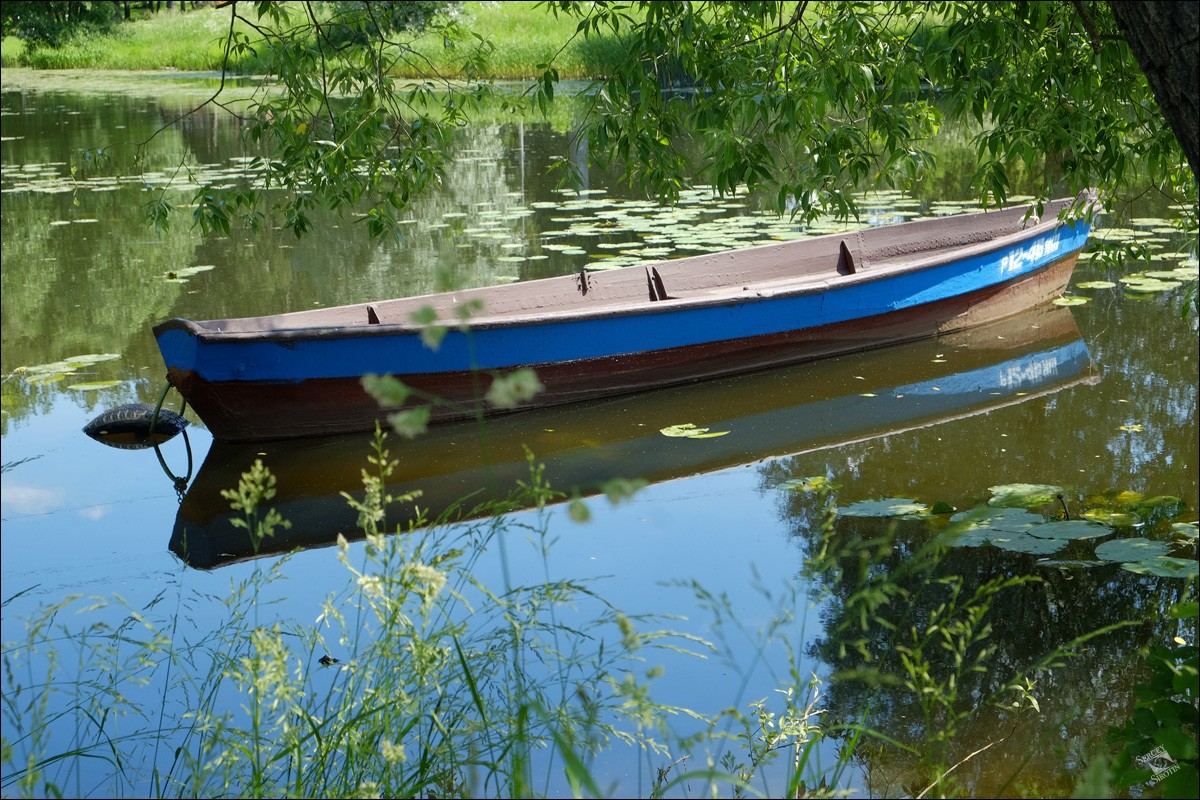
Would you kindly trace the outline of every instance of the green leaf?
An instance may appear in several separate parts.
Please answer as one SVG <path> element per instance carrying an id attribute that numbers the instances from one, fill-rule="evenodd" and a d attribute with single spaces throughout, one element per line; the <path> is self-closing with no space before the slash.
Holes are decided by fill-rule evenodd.
<path id="1" fill-rule="evenodd" d="M 1028 534 L 1041 538 L 1067 540 L 1082 540 L 1098 538 L 1112 534 L 1112 530 L 1105 525 L 1082 520 L 1060 520 L 1040 523 L 1032 526 L 1027 529 Z"/>
<path id="2" fill-rule="evenodd" d="M 410 439 L 425 432 L 431 415 L 431 406 L 419 406 L 414 408 L 408 409 L 389 415 L 388 420 L 396 432 Z"/>
<path id="3" fill-rule="evenodd" d="M 1180 619 L 1196 619 L 1200 613 L 1200 604 L 1196 601 L 1186 601 L 1178 604 L 1171 609 L 1170 616 Z"/>
<path id="4" fill-rule="evenodd" d="M 660 429 L 660 433 L 665 436 L 679 438 L 700 439 L 713 438 L 725 435 L 730 431 L 721 431 L 713 432 L 708 428 L 701 428 L 692 423 L 684 423 Z"/>
<path id="5" fill-rule="evenodd" d="M 1170 552 L 1170 545 L 1162 542 L 1149 540 L 1143 537 L 1134 537 L 1113 540 L 1096 546 L 1096 558 L 1111 562 L 1135 562 L 1157 556 L 1164 555 Z"/>
<path id="6" fill-rule="evenodd" d="M 1046 504 L 1055 500 L 1064 490 L 1061 486 L 1038 484 L 1015 483 L 1004 485 L 988 487 L 993 496 L 989 501 L 990 506 L 1006 508 L 1029 508 Z"/>
<path id="7" fill-rule="evenodd" d="M 617 505 L 624 500 L 630 499 L 639 491 L 647 486 L 648 482 L 642 479 L 613 478 L 601 484 L 600 488 L 613 505 Z"/>
<path id="8" fill-rule="evenodd" d="M 831 481 L 826 476 L 813 476 L 805 478 L 791 479 L 780 484 L 781 488 L 809 493 L 822 492 L 830 492 L 835 491 L 840 488 L 840 485 Z"/>
<path id="9" fill-rule="evenodd" d="M 1200 531 L 1200 523 L 1194 521 L 1189 523 L 1173 523 L 1171 527 L 1172 532 L 1176 535 L 1193 542 L 1197 541 L 1198 535 L 1198 531 Z"/>
<path id="10" fill-rule="evenodd" d="M 115 380 L 109 380 L 107 381 L 97 381 L 72 384 L 68 386 L 69 389 L 79 391 L 90 391 L 110 388 L 118 385 L 122 382 Z"/>
<path id="11" fill-rule="evenodd" d="M 533 398 L 545 388 L 538 379 L 533 369 L 523 368 L 505 375 L 496 375 L 486 395 L 487 402 L 498 408 L 512 408 Z"/>
<path id="12" fill-rule="evenodd" d="M 1200 575 L 1200 563 L 1195 559 L 1189 559 L 1165 556 L 1131 562 L 1127 562 L 1122 565 L 1124 569 L 1139 574 L 1150 574 L 1160 577 L 1193 579 Z"/>
<path id="13" fill-rule="evenodd" d="M 432 350 L 437 350 L 449 329 L 446 325 L 433 324 L 437 317 L 436 310 L 431 306 L 424 306 L 414 311 L 410 316 L 410 320 L 414 323 L 421 326 L 420 335 L 424 344 Z"/>
<path id="14" fill-rule="evenodd" d="M 591 511 L 583 500 L 576 498 L 571 501 L 568 505 L 568 514 L 571 519 L 578 523 L 584 523 L 590 521 L 591 517 Z"/>
<path id="15" fill-rule="evenodd" d="M 864 501 L 858 502 L 846 507 L 838 509 L 839 515 L 850 516 L 874 517 L 911 516 L 924 515 L 928 510 L 927 506 L 914 500 L 902 498 L 888 498 L 888 499 Z"/>
<path id="16" fill-rule="evenodd" d="M 411 389 L 398 379 L 389 375 L 383 376 L 368 374 L 363 377 L 361 382 L 365 391 L 382 407 L 400 407 L 406 402 L 411 393 Z"/>

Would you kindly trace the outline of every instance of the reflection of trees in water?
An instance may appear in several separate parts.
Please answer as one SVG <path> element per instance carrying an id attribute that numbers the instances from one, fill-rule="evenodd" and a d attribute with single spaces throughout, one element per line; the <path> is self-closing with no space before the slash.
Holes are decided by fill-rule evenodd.
<path id="1" fill-rule="evenodd" d="M 828 536 L 820 535 L 821 504 L 817 496 L 786 492 L 780 501 L 781 511 L 802 543 L 824 601 L 824 634 L 813 642 L 811 655 L 824 661 L 835 672 L 855 675 L 831 681 L 822 726 L 856 723 L 866 709 L 866 726 L 915 750 L 919 756 L 873 740 L 856 752 L 872 795 L 917 794 L 930 783 L 929 764 L 951 765 L 991 742 L 998 742 L 952 773 L 961 792 L 969 796 L 1015 795 L 1028 786 L 1045 796 L 1068 795 L 1093 756 L 1103 750 L 1107 729 L 1128 719 L 1134 705 L 1133 684 L 1145 677 L 1139 647 L 1174 636 L 1176 623 L 1164 611 L 1182 597 L 1183 581 L 1136 577 L 1115 565 L 1086 569 L 1039 569 L 1033 557 L 987 548 L 929 549 L 933 534 L 925 522 L 839 516 Z M 949 719 L 937 710 L 928 723 L 919 696 L 903 684 L 906 674 L 900 645 L 910 644 L 954 597 L 953 587 L 961 581 L 960 600 L 993 581 L 1032 575 L 1040 580 L 999 590 L 984 619 L 991 633 L 960 654 L 967 665 L 988 647 L 984 670 L 959 672 L 956 654 L 934 642 L 921 649 L 930 675 L 943 687 L 958 673 L 956 712 L 966 713 L 943 751 L 933 737 Z M 1138 623 L 1087 642 L 1051 672 L 1038 675 L 1032 691 L 1041 711 L 1003 708 L 1020 697 L 1005 687 L 1057 648 L 1095 630 L 1128 620 Z M 767 486 L 798 475 L 785 460 L 764 466 L 763 483 Z M 1002 700 L 1001 706 L 985 704 L 989 699 Z"/>

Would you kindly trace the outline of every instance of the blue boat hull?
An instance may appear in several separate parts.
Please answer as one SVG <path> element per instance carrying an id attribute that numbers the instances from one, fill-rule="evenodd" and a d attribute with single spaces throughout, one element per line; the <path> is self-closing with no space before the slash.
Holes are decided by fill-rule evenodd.
<path id="1" fill-rule="evenodd" d="M 634 312 L 578 318 L 548 318 L 519 325 L 472 325 L 468 330 L 450 330 L 437 349 L 428 348 L 417 330 L 385 325 L 287 330 L 271 337 L 205 335 L 183 320 L 164 323 L 155 330 L 172 381 L 218 439 L 256 440 L 368 430 L 394 409 L 380 409 L 360 386 L 363 374 L 392 374 L 414 388 L 447 401 L 433 409 L 434 421 L 473 416 L 481 405 L 491 379 L 479 371 L 500 374 L 521 367 L 534 367 L 545 390 L 522 408 L 559 404 L 809 360 L 960 330 L 1010 316 L 1062 294 L 1089 233 L 1086 222 L 1054 228 L 1009 247 L 918 270 L 854 275 L 828 283 L 819 291 L 760 291 L 685 305 L 646 303 Z"/>

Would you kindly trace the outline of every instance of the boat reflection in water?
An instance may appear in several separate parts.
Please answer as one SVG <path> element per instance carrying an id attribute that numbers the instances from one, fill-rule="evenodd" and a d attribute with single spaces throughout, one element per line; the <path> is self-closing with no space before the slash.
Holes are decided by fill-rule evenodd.
<path id="1" fill-rule="evenodd" d="M 419 505 L 431 518 L 456 507 L 464 518 L 481 513 L 468 510 L 493 495 L 505 499 L 518 481 L 529 481 L 528 446 L 553 488 L 589 494 L 615 476 L 656 482 L 764 459 L 833 447 L 979 414 L 1099 378 L 1069 309 L 1049 306 L 1002 321 L 948 336 L 833 359 L 628 396 L 489 418 L 486 451 L 476 424 L 468 422 L 439 425 L 412 441 L 391 435 L 388 448 L 399 463 L 386 488 L 393 496 L 420 490 Z M 371 451 L 370 436 L 357 434 L 262 443 L 215 443 L 180 506 L 170 545 L 172 551 L 194 568 L 208 569 L 264 555 L 334 544 L 339 534 L 353 540 L 358 534 L 356 514 L 341 493 L 362 494 L 362 472 Z M 231 488 L 258 457 L 278 479 L 273 506 L 292 524 L 254 550 L 245 531 L 230 524 L 236 515 L 219 492 Z M 661 429 L 688 423 L 726 434 L 700 440 L 662 435 Z M 415 517 L 413 503 L 397 503 L 389 510 L 386 529 L 406 528 Z"/>

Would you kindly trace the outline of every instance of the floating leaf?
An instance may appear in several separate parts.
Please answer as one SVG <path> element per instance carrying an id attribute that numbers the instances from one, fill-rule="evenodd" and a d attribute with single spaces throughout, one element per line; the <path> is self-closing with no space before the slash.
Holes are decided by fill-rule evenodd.
<path id="1" fill-rule="evenodd" d="M 886 498 L 888 499 L 862 501 L 843 508 L 838 508 L 838 514 L 846 516 L 877 517 L 907 516 L 924 515 L 928 509 L 926 505 L 911 499 L 901 498 Z"/>
<path id="2" fill-rule="evenodd" d="M 109 388 L 119 385 L 121 381 L 113 380 L 106 381 L 98 381 L 73 384 L 68 386 L 69 389 L 80 391 L 88 391 Z"/>
<path id="3" fill-rule="evenodd" d="M 1160 279 L 1141 276 L 1128 276 L 1119 280 L 1130 290 L 1142 292 L 1157 292 L 1166 291 L 1180 287 L 1183 284 L 1173 281 L 1165 281 Z"/>
<path id="4" fill-rule="evenodd" d="M 1030 527 L 1027 531 L 1030 535 L 1042 538 L 1065 540 L 1081 540 L 1098 538 L 1112 534 L 1111 529 L 1105 525 L 1083 520 L 1058 520 L 1041 523 Z"/>
<path id="5" fill-rule="evenodd" d="M 1200 565 L 1195 559 L 1191 559 L 1163 556 L 1156 558 L 1122 564 L 1123 568 L 1137 574 L 1149 574 L 1161 577 L 1176 577 L 1188 579 L 1196 578 L 1200 573 Z"/>
<path id="6" fill-rule="evenodd" d="M 89 366 L 94 364 L 121 358 L 120 354 L 112 353 L 104 353 L 102 354 L 90 354 L 71 356 L 63 360 L 69 363 L 80 366 Z"/>
<path id="7" fill-rule="evenodd" d="M 1060 569 L 1080 569 L 1091 568 L 1101 566 L 1106 566 L 1109 562 L 1097 560 L 1069 559 L 1040 559 L 1037 563 L 1038 566 L 1047 567 L 1052 567 Z"/>
<path id="8" fill-rule="evenodd" d="M 988 502 L 990 506 L 1006 508 L 1028 508 L 1048 503 L 1056 499 L 1063 491 L 1062 487 L 1051 485 L 1016 483 L 1005 485 L 989 487 L 989 491 L 994 495 Z"/>
<path id="9" fill-rule="evenodd" d="M 1177 268 L 1179 269 L 1147 271 L 1143 274 L 1148 277 L 1166 281 L 1172 281 L 1194 279 L 1194 271 L 1186 268 Z"/>
<path id="10" fill-rule="evenodd" d="M 1113 527 L 1137 527 L 1142 525 L 1143 521 L 1137 514 L 1130 512 L 1111 511 L 1106 509 L 1090 509 L 1082 514 L 1083 518 Z"/>
<path id="11" fill-rule="evenodd" d="M 1092 281 L 1088 281 L 1077 284 L 1077 288 L 1086 289 L 1109 289 L 1114 288 L 1118 285 L 1114 282 L 1103 280 L 1096 280 Z"/>
<path id="12" fill-rule="evenodd" d="M 1147 520 L 1149 525 L 1161 519 L 1171 518 L 1176 516 L 1187 506 L 1180 497 L 1163 495 L 1143 499 L 1131 505 L 1131 509 Z"/>
<path id="13" fill-rule="evenodd" d="M 1130 432 L 1143 432 L 1144 429 L 1142 424 L 1126 424 L 1118 427 L 1118 429 L 1123 431 Z"/>
<path id="14" fill-rule="evenodd" d="M 698 439 L 719 437 L 728 434 L 729 431 L 710 432 L 710 428 L 702 428 L 698 427 L 692 423 L 684 423 L 660 429 L 660 433 L 668 437 Z"/>
<path id="15" fill-rule="evenodd" d="M 1042 538 L 1034 536 L 1018 534 L 1000 535 L 990 539 L 990 543 L 999 548 L 1013 552 L 1018 552 L 1033 555 L 1048 555 L 1056 553 L 1065 547 L 1068 541 L 1064 539 Z"/>
<path id="16" fill-rule="evenodd" d="M 32 385 L 42 385 L 60 381 L 65 379 L 69 373 L 60 373 L 40 374 L 36 374 L 26 378 L 26 382 Z"/>
<path id="17" fill-rule="evenodd" d="M 1059 297 L 1052 300 L 1052 304 L 1059 306 L 1079 306 L 1089 302 L 1089 298 L 1074 296 L 1068 297 Z"/>
<path id="18" fill-rule="evenodd" d="M 935 501 L 935 503 L 930 509 L 929 513 L 935 515 L 939 515 L 952 513 L 956 510 L 954 507 L 944 501 Z"/>
<path id="19" fill-rule="evenodd" d="M 834 483 L 824 476 L 812 476 L 805 478 L 801 478 L 789 480 L 781 484 L 781 487 L 789 490 L 813 493 L 813 492 L 834 491 L 840 487 L 839 484 Z"/>
<path id="20" fill-rule="evenodd" d="M 1170 546 L 1166 543 L 1147 539 L 1143 537 L 1132 537 L 1105 542 L 1096 547 L 1096 557 L 1105 561 L 1114 562 L 1135 562 L 1170 553 Z"/>
<path id="21" fill-rule="evenodd" d="M 958 513 L 951 517 L 951 523 L 965 523 L 968 530 L 976 528 L 986 528 L 995 530 L 1016 531 L 1022 531 L 1032 525 L 1044 523 L 1044 518 L 1039 515 L 1030 513 L 1019 507 L 989 507 L 985 506 Z"/>
<path id="22" fill-rule="evenodd" d="M 1193 542 L 1197 541 L 1199 522 L 1192 522 L 1190 523 L 1174 523 L 1171 527 L 1172 532 L 1180 536 Z"/>

